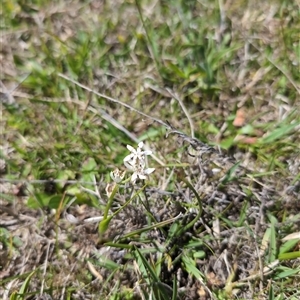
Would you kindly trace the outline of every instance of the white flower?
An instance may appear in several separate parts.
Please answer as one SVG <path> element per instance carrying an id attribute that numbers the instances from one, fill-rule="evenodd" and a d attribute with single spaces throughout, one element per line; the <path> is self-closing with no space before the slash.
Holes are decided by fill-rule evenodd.
<path id="1" fill-rule="evenodd" d="M 152 154 L 152 151 L 148 150 L 144 151 L 142 151 L 144 144 L 143 142 L 140 142 L 137 149 L 135 150 L 132 146 L 128 145 L 127 144 L 127 149 L 132 153 L 125 157 L 123 161 L 126 168 L 134 172 L 132 175 L 131 180 L 134 184 L 138 178 L 141 179 L 146 179 L 148 175 L 152 173 L 155 169 L 156 168 L 151 168 L 145 169 L 146 165 L 145 156 Z"/>
<path id="2" fill-rule="evenodd" d="M 137 178 L 142 179 L 146 179 L 148 175 L 152 173 L 153 171 L 154 173 L 155 168 L 150 168 L 146 169 L 143 169 L 137 170 L 132 174 L 131 178 L 131 182 L 135 183 L 137 179 Z"/>
<path id="3" fill-rule="evenodd" d="M 117 183 L 121 182 L 122 181 L 124 177 L 126 172 L 124 172 L 126 171 L 122 172 L 118 169 L 113 170 L 115 171 L 110 172 L 110 176 L 113 181 Z"/>
<path id="4" fill-rule="evenodd" d="M 123 161 L 125 166 L 130 170 L 132 171 L 136 170 L 137 167 L 142 168 L 146 167 L 145 166 L 145 156 L 148 155 L 152 154 L 152 151 L 148 150 L 144 151 L 142 151 L 144 144 L 145 143 L 141 142 L 138 145 L 138 147 L 136 151 L 132 146 L 128 145 L 127 144 L 127 149 L 132 153 L 125 157 Z"/>

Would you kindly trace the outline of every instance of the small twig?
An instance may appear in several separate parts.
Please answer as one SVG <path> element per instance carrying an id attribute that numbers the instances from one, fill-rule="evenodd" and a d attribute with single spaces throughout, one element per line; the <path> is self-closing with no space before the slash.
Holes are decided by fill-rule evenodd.
<path id="1" fill-rule="evenodd" d="M 100 193 L 97 182 L 96 177 L 94 174 L 93 178 L 95 189 L 95 191 L 100 202 L 103 200 Z"/>
<path id="2" fill-rule="evenodd" d="M 80 187 L 81 189 L 82 190 L 94 196 L 99 197 L 99 193 L 90 189 L 86 188 L 82 186 Z"/>
<path id="3" fill-rule="evenodd" d="M 189 122 L 191 131 L 191 137 L 194 138 L 194 127 L 193 122 L 190 115 L 185 106 L 179 97 L 175 94 L 168 88 L 166 88 L 166 89 L 171 96 L 176 100 L 177 100 L 186 116 Z"/>
<path id="4" fill-rule="evenodd" d="M 8 227 L 14 225 L 20 221 L 17 219 L 5 220 L 1 220 L 0 218 L 0 226 L 4 227 Z"/>
<path id="5" fill-rule="evenodd" d="M 102 282 L 103 282 L 103 276 L 96 270 L 94 266 L 91 262 L 87 261 L 87 264 L 88 268 L 92 275 Z"/>
<path id="6" fill-rule="evenodd" d="M 50 246 L 52 243 L 52 241 L 50 240 L 48 240 L 48 244 L 46 254 L 43 273 L 43 278 L 41 284 L 40 295 L 42 296 L 44 288 L 45 279 L 47 270 L 48 262 L 49 252 Z"/>

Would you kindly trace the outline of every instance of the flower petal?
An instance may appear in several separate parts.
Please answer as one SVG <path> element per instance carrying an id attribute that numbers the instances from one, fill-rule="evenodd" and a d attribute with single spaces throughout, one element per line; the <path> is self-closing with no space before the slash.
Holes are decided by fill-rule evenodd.
<path id="1" fill-rule="evenodd" d="M 124 164 L 126 168 L 132 171 L 135 171 L 136 169 L 136 167 L 128 162 L 126 161 L 124 161 Z"/>
<path id="2" fill-rule="evenodd" d="M 130 161 L 133 157 L 134 159 L 134 154 L 130 154 L 126 156 L 123 160 L 125 162 L 126 161 Z"/>
<path id="3" fill-rule="evenodd" d="M 147 179 L 147 177 L 146 176 L 142 174 L 138 174 L 138 177 L 141 179 Z"/>
<path id="4" fill-rule="evenodd" d="M 131 152 L 134 153 L 136 153 L 136 151 L 131 145 L 127 145 L 127 149 Z"/>
<path id="5" fill-rule="evenodd" d="M 143 148 L 144 144 L 142 140 L 138 145 L 139 148 Z"/>
<path id="6" fill-rule="evenodd" d="M 138 176 L 136 172 L 134 172 L 131 177 L 131 182 L 134 182 L 134 184 Z"/>
<path id="7" fill-rule="evenodd" d="M 147 150 L 143 152 L 143 155 L 148 156 L 146 155 L 151 155 L 152 153 L 152 151 L 151 150 Z"/>
<path id="8" fill-rule="evenodd" d="M 145 170 L 144 169 L 144 174 L 148 175 L 155 171 L 155 168 L 149 168 Z"/>

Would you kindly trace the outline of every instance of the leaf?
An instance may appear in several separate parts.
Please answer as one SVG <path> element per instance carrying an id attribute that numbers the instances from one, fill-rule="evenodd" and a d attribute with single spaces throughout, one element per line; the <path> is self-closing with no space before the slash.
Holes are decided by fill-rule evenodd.
<path id="1" fill-rule="evenodd" d="M 52 196 L 50 196 L 44 193 L 35 193 L 34 196 L 29 197 L 27 201 L 27 206 L 30 208 L 34 208 L 34 209 L 38 208 L 42 208 L 48 206 L 50 200 Z"/>
<path id="2" fill-rule="evenodd" d="M 89 158 L 83 163 L 82 172 L 82 180 L 86 182 L 93 182 L 94 180 L 94 178 L 97 173 L 97 168 L 98 170 L 97 164 L 94 158 Z"/>
<path id="3" fill-rule="evenodd" d="M 176 236 L 176 234 L 179 228 L 179 226 L 178 222 L 174 222 L 171 226 L 168 232 L 168 238 L 171 239 Z"/>
<path id="4" fill-rule="evenodd" d="M 138 262 L 138 264 L 142 273 L 144 276 L 146 278 L 150 279 L 151 278 L 152 281 L 158 282 L 159 280 L 159 279 L 153 269 L 149 264 L 148 262 L 142 254 L 137 247 L 133 247 L 135 248 L 134 254 Z M 149 274 L 150 276 L 150 278 L 149 278 Z M 149 282 L 150 284 L 150 281 Z"/>
<path id="5" fill-rule="evenodd" d="M 300 241 L 300 239 L 293 239 L 288 241 L 282 245 L 281 246 L 279 250 L 279 255 L 285 253 L 289 251 L 297 245 Z"/>
<path id="6" fill-rule="evenodd" d="M 261 142 L 265 144 L 274 142 L 275 141 L 288 134 L 297 126 L 300 124 L 296 122 L 297 123 L 292 124 L 284 125 L 274 130 L 268 135 L 265 137 L 261 139 Z"/>
<path id="7" fill-rule="evenodd" d="M 290 260 L 300 258 L 300 251 L 295 251 L 293 252 L 283 253 L 278 256 L 279 260 Z"/>
<path id="8" fill-rule="evenodd" d="M 221 182 L 222 185 L 224 185 L 231 181 L 235 178 L 235 172 L 236 170 L 239 166 L 241 162 L 237 162 L 236 164 L 229 169 L 224 177 Z"/>
<path id="9" fill-rule="evenodd" d="M 263 237 L 260 248 L 260 251 L 263 255 L 265 253 L 268 248 L 268 246 L 270 239 L 271 229 L 269 228 L 267 228 Z"/>
<path id="10" fill-rule="evenodd" d="M 269 290 L 269 295 L 268 299 L 270 300 L 274 300 L 274 293 L 273 286 L 271 283 Z"/>
<path id="11" fill-rule="evenodd" d="M 107 217 L 107 218 L 102 220 L 99 224 L 98 229 L 100 235 L 103 235 L 105 233 L 108 228 L 109 224 L 112 219 L 112 217 Z"/>
<path id="12" fill-rule="evenodd" d="M 22 285 L 19 291 L 20 292 L 15 292 L 10 296 L 10 300 L 21 300 L 25 299 L 26 293 L 28 289 L 29 284 L 32 277 L 36 271 L 35 269 L 34 271 L 29 274 Z"/>
<path id="13" fill-rule="evenodd" d="M 111 260 L 104 256 L 100 255 L 96 255 L 98 259 L 98 260 L 94 262 L 97 265 L 102 266 L 109 270 L 113 271 L 117 271 L 120 267 L 120 264 L 117 263 Z"/>
<path id="14" fill-rule="evenodd" d="M 193 257 L 196 259 L 204 259 L 206 256 L 206 252 L 202 250 L 200 251 L 198 251 L 193 254 Z"/>
<path id="15" fill-rule="evenodd" d="M 18 295 L 16 291 L 14 291 L 11 295 L 9 299 L 12 300 L 17 300 Z"/>
<path id="16" fill-rule="evenodd" d="M 221 148 L 223 148 L 223 149 L 227 150 L 235 144 L 235 142 L 234 137 L 229 137 L 226 139 L 222 140 L 222 142 L 220 144 Z"/>
<path id="17" fill-rule="evenodd" d="M 178 299 L 177 294 L 178 293 L 177 290 L 178 292 L 177 285 L 177 279 L 175 275 L 173 278 L 173 289 L 172 300 L 174 300 Z"/>
<path id="18" fill-rule="evenodd" d="M 300 273 L 300 269 L 299 268 L 293 269 L 289 268 L 285 268 L 282 272 L 279 273 L 274 276 L 274 280 L 282 279 L 293 276 L 294 275 L 298 275 Z"/>
<path id="19" fill-rule="evenodd" d="M 187 77 L 187 76 L 179 67 L 174 64 L 170 62 L 168 62 L 168 68 L 174 72 L 177 76 L 183 79 L 186 79 Z"/>
<path id="20" fill-rule="evenodd" d="M 248 207 L 248 203 L 249 202 L 245 201 L 241 210 L 238 222 L 237 227 L 243 226 L 244 223 L 246 219 L 246 214 Z"/>
<path id="21" fill-rule="evenodd" d="M 191 273 L 194 277 L 201 281 L 202 281 L 202 278 L 204 278 L 204 275 L 197 269 L 195 265 L 195 261 L 186 255 L 184 253 L 182 256 L 182 261 L 184 264 L 187 271 L 187 272 Z"/>
<path id="22" fill-rule="evenodd" d="M 271 263 L 276 260 L 277 256 L 277 247 L 276 234 L 276 230 L 275 226 L 277 222 L 276 218 L 271 215 L 269 215 L 269 218 L 271 222 L 270 227 L 270 236 L 269 253 L 269 261 L 267 262 Z"/>
<path id="23" fill-rule="evenodd" d="M 82 171 L 88 172 L 92 172 L 97 170 L 97 164 L 94 158 L 88 158 L 83 164 Z"/>
<path id="24" fill-rule="evenodd" d="M 139 269 L 147 283 L 153 287 L 153 290 L 156 295 L 161 296 L 164 298 L 162 299 L 168 300 L 170 299 L 169 286 L 161 282 L 160 282 L 159 278 L 154 270 L 142 254 L 137 247 L 134 247 L 135 249 L 134 253 L 133 253 L 137 261 L 139 268 Z"/>
<path id="25" fill-rule="evenodd" d="M 198 239 L 194 238 L 190 240 L 186 246 L 185 244 L 185 248 L 191 248 L 196 249 L 200 247 L 202 248 L 204 243 L 203 242 L 201 239 Z"/>
<path id="26" fill-rule="evenodd" d="M 48 207 L 51 208 L 57 209 L 60 205 L 60 203 L 64 196 L 61 194 L 62 195 L 57 195 L 51 196 L 49 200 Z"/>
<path id="27" fill-rule="evenodd" d="M 65 182 L 63 182 L 71 179 L 71 180 L 75 179 L 76 176 L 74 172 L 70 170 L 60 170 L 57 175 L 57 179 L 61 181 L 56 183 L 56 184 L 58 188 L 63 189 L 64 185 L 65 187 Z"/>

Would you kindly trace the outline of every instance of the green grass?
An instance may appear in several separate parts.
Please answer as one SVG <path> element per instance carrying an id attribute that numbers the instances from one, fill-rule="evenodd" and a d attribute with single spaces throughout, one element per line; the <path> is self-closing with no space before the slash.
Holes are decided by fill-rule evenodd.
<path id="1" fill-rule="evenodd" d="M 233 3 L 222 1 L 66 1 L 13 1 L 3 1 L 1 13 L 1 77 L 0 220 L 0 286 L 2 299 L 39 299 L 38 295 L 49 295 L 54 299 L 237 299 L 298 299 L 300 283 L 299 226 L 300 103 L 299 56 L 299 7 L 291 1 L 271 1 L 267 3 L 240 0 Z M 142 140 L 153 152 L 154 157 L 148 157 L 149 167 L 157 168 L 145 182 L 129 183 L 130 171 L 125 175 L 124 182 L 113 185 L 110 172 L 117 168 L 124 170 L 123 160 L 129 153 L 126 144 L 135 147 Z M 200 154 L 193 147 L 193 137 L 214 146 L 230 156 L 234 155 L 241 164 L 228 167 L 225 161 L 214 161 L 207 153 L 202 156 L 203 167 L 222 171 L 206 179 L 195 157 L 187 153 Z M 184 134 L 166 134 L 169 124 Z M 85 218 L 98 218 L 95 222 L 85 223 Z"/>

